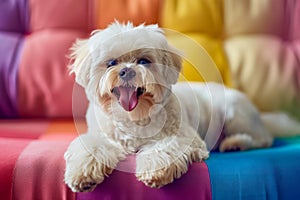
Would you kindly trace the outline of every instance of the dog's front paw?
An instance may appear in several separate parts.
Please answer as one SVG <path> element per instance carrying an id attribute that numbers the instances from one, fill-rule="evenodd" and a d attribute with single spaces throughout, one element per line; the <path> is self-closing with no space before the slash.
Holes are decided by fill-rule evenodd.
<path id="1" fill-rule="evenodd" d="M 98 184 L 102 182 L 104 178 L 103 177 L 101 178 L 95 179 L 91 177 L 87 176 L 82 176 L 84 175 L 70 177 L 70 176 L 65 175 L 65 181 L 66 183 L 73 192 L 89 192 L 93 190 L 97 185 Z"/>
<path id="2" fill-rule="evenodd" d="M 138 180 L 143 182 L 146 186 L 154 188 L 160 188 L 174 181 L 175 176 L 174 175 L 178 170 L 175 165 L 172 165 L 167 168 L 160 169 L 153 171 L 138 172 L 137 171 L 136 176 Z M 184 173 L 186 172 L 182 172 L 180 173 Z"/>
<path id="3" fill-rule="evenodd" d="M 71 162 L 67 162 L 65 176 L 65 182 L 70 188 L 73 192 L 89 192 L 93 190 L 96 186 L 104 180 L 105 176 L 107 176 L 112 172 L 112 168 L 110 168 L 101 163 L 97 162 L 97 160 L 93 159 L 89 160 L 91 161 L 83 162 L 74 162 L 76 161 Z"/>
<path id="4" fill-rule="evenodd" d="M 158 152 L 154 153 L 148 153 L 142 154 L 137 157 L 136 170 L 136 176 L 138 180 L 143 182 L 147 186 L 154 188 L 160 188 L 172 182 L 177 178 L 180 178 L 182 174 L 186 173 L 188 169 L 189 162 L 184 155 L 177 157 L 173 157 L 169 155 L 165 152 Z"/>

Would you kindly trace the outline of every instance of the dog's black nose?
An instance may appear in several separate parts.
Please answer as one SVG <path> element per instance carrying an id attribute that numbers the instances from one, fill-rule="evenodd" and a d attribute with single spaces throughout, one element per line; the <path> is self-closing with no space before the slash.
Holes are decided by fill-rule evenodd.
<path id="1" fill-rule="evenodd" d="M 122 69 L 121 69 L 119 73 L 120 78 L 121 78 L 126 81 L 128 81 L 135 77 L 136 76 L 136 72 L 131 68 L 126 67 Z"/>

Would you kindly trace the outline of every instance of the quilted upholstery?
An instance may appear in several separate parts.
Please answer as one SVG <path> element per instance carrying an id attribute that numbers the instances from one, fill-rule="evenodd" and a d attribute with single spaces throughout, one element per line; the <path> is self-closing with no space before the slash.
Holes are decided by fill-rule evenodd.
<path id="1" fill-rule="evenodd" d="M 300 54 L 299 50 L 300 40 L 299 41 L 300 26 L 299 21 L 300 1 L 278 1 L 280 0 L 249 1 L 246 3 L 236 0 L 227 1 L 224 8 L 225 18 L 225 28 L 228 38 L 224 43 L 224 49 L 228 58 L 232 74 L 232 78 L 234 87 L 246 92 L 255 103 L 261 108 L 265 110 L 274 110 L 280 108 L 299 110 L 300 100 Z M 239 10 L 235 11 L 238 6 Z"/>
<path id="2" fill-rule="evenodd" d="M 274 145 L 270 148 L 241 152 L 222 153 L 212 152 L 210 158 L 204 162 L 191 164 L 188 173 L 172 183 L 158 190 L 147 187 L 136 179 L 135 174 L 116 170 L 100 185 L 92 193 L 74 193 L 64 184 L 63 177 L 65 166 L 63 155 L 70 142 L 81 133 L 86 132 L 86 124 L 78 118 L 85 112 L 87 103 L 82 88 L 74 83 L 74 77 L 69 75 L 67 68 L 69 48 L 75 39 L 88 37 L 92 30 L 104 28 L 115 19 L 125 22 L 129 20 L 137 24 L 145 22 L 147 24 L 156 23 L 165 28 L 169 41 L 185 52 L 184 66 L 180 81 L 217 81 L 244 91 L 262 110 L 273 110 L 284 109 L 300 117 L 300 0 L 75 0 L 0 0 L 0 98 L 0 123 L 0 199 L 68 199 L 72 200 L 101 199 L 235 199 L 292 199 L 300 195 L 299 184 L 300 164 L 300 136 L 286 139 L 275 139 Z M 133 157 L 128 158 L 119 165 L 135 167 Z M 177 30 L 185 35 L 175 34 Z M 75 116 L 75 124 L 71 116 Z"/>
<path id="3" fill-rule="evenodd" d="M 170 41 L 184 50 L 186 54 L 181 80 L 200 81 L 214 81 L 221 82 L 244 91 L 261 109 L 266 111 L 284 109 L 299 115 L 300 109 L 300 66 L 300 24 L 300 2 L 296 0 L 221 0 L 182 0 L 130 0 L 126 1 L 118 0 L 111 1 L 101 0 L 79 0 L 75 3 L 71 0 L 54 0 L 50 1 L 34 0 L 8 0 L 0 2 L 0 93 L 2 97 L 0 104 L 0 114 L 1 118 L 32 117 L 72 117 L 72 96 L 74 81 L 74 77 L 69 75 L 67 70 L 69 47 L 76 38 L 87 37 L 92 30 L 104 28 L 115 19 L 122 21 L 132 21 L 136 24 L 144 23 L 157 23 L 162 27 L 182 32 L 186 36 L 168 35 Z M 196 51 L 202 48 L 206 51 Z"/>

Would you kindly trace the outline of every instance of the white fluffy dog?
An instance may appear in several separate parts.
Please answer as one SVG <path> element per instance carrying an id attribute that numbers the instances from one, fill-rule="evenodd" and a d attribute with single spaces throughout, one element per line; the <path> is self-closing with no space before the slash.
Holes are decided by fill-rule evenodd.
<path id="1" fill-rule="evenodd" d="M 214 83 L 205 84 L 195 83 L 176 84 L 181 67 L 181 57 L 179 52 L 169 45 L 162 30 L 155 25 L 133 27 L 132 23 L 120 24 L 116 22 L 106 29 L 93 32 L 92 36 L 88 39 L 77 41 L 72 48 L 73 65 L 70 70 L 76 74 L 76 82 L 85 88 L 86 94 L 90 102 L 86 117 L 88 125 L 88 130 L 86 134 L 81 135 L 72 142 L 65 154 L 66 165 L 65 182 L 74 191 L 91 191 L 109 175 L 119 162 L 129 154 L 136 154 L 136 178 L 151 187 L 162 187 L 187 172 L 189 164 L 195 161 L 201 161 L 207 158 L 209 154 L 206 144 L 201 138 L 206 138 L 209 148 L 219 149 L 220 151 L 243 150 L 255 148 L 267 147 L 272 144 L 272 137 L 264 127 L 257 110 L 243 94 Z"/>

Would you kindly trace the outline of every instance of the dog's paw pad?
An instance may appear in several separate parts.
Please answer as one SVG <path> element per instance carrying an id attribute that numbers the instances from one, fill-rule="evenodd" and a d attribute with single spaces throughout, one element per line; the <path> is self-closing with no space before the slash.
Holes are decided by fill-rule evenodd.
<path id="1" fill-rule="evenodd" d="M 78 188 L 80 192 L 87 192 L 91 191 L 96 187 L 97 183 L 95 182 L 83 182 L 83 184 L 82 182 Z"/>

